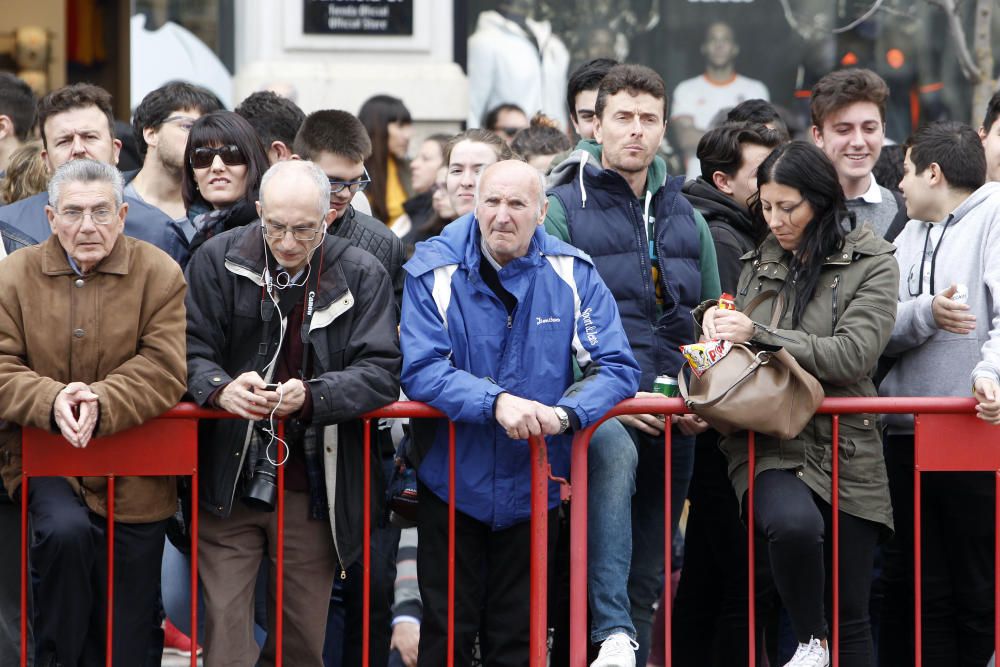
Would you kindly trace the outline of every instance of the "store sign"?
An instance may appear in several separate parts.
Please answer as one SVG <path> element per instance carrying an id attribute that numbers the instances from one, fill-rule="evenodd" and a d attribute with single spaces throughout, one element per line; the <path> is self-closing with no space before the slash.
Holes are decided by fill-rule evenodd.
<path id="1" fill-rule="evenodd" d="M 413 36 L 413 0 L 303 0 L 303 33 L 310 34 L 370 35 L 374 36 L 397 35 Z"/>

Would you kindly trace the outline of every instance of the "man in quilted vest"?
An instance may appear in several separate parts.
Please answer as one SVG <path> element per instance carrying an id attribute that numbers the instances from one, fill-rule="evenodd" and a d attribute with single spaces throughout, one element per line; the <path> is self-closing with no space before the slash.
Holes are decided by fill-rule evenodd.
<path id="1" fill-rule="evenodd" d="M 704 299 L 716 298 L 720 292 L 716 253 L 708 226 L 681 193 L 683 178 L 667 176 L 665 162 L 655 155 L 666 129 L 667 100 L 662 78 L 650 68 L 638 65 L 619 65 L 611 69 L 599 86 L 595 107 L 594 140 L 582 140 L 574 153 L 551 172 L 546 229 L 588 253 L 615 297 L 629 341 L 642 370 L 638 396 L 649 396 L 657 375 L 676 376 L 683 363 L 678 346 L 694 341 L 690 311 Z M 656 415 L 630 415 L 605 423 L 595 434 L 589 449 L 590 506 L 601 510 L 589 512 L 589 580 L 592 617 L 591 641 L 603 645 L 595 666 L 645 665 L 654 605 L 662 590 L 664 570 L 663 438 L 664 420 Z M 674 419 L 671 450 L 672 477 L 671 526 L 675 530 L 693 469 L 694 434 L 705 427 L 686 416 Z"/>

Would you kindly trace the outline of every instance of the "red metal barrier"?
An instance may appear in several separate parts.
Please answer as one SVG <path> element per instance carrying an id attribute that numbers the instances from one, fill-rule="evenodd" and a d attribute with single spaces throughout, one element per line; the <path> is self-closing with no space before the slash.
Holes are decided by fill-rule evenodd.
<path id="1" fill-rule="evenodd" d="M 145 475 L 192 475 L 192 601 L 197 601 L 197 419 L 236 418 L 231 414 L 181 404 L 159 419 L 130 431 L 92 441 L 86 449 L 74 449 L 58 435 L 26 428 L 23 433 L 22 548 L 22 666 L 26 662 L 27 522 L 27 493 L 30 476 L 104 476 L 108 478 L 108 666 L 111 662 L 113 594 L 114 477 Z M 920 637 L 920 481 L 919 472 L 937 470 L 989 470 L 997 473 L 997 511 L 1000 518 L 1000 452 L 994 445 L 998 431 L 972 416 L 976 400 L 953 398 L 899 398 L 853 399 L 826 399 L 818 412 L 833 415 L 833 442 L 839 442 L 839 414 L 864 413 L 915 413 L 915 501 L 916 631 Z M 570 589 L 570 667 L 586 667 L 587 638 L 587 448 L 593 432 L 605 420 L 626 413 L 680 414 L 688 411 L 680 399 L 654 398 L 623 401 L 599 421 L 574 436 L 572 455 L 572 481 L 576 488 L 571 506 Z M 543 438 L 531 438 L 532 486 L 530 667 L 544 667 L 547 657 L 547 630 L 546 615 L 548 470 L 547 453 Z M 365 448 L 371 449 L 369 422 L 379 418 L 444 418 L 440 412 L 418 402 L 399 402 L 365 415 Z M 278 491 L 277 636 L 277 665 L 281 665 L 283 570 L 283 468 L 279 466 Z M 371 544 L 366 537 L 363 547 L 363 664 L 368 665 L 370 654 L 370 626 Z M 749 624 L 749 655 L 756 655 L 756 628 L 754 608 L 754 512 L 748 511 Z M 448 600 L 455 598 L 455 472 L 452 464 L 449 477 Z M 839 473 L 839 456 L 833 455 L 833 477 L 834 618 L 838 618 Z M 665 456 L 665 559 L 671 552 L 670 509 L 670 456 Z M 448 667 L 454 664 L 454 604 L 448 604 Z M 671 612 L 669 603 L 664 610 L 666 665 L 671 664 L 670 647 Z M 753 507 L 754 488 L 753 437 L 750 433 L 748 504 Z M 834 667 L 839 664 L 839 630 L 834 622 L 830 648 Z M 944 437 L 954 442 L 956 432 L 962 433 L 962 449 L 930 446 Z M 371 498 L 370 457 L 365 457 L 365 499 Z M 191 640 L 197 646 L 197 603 L 191 609 Z M 455 461 L 455 424 L 449 424 L 449 459 Z M 364 502 L 364 535 L 371 534 L 371 506 Z M 664 445 L 669 452 L 671 441 L 669 428 L 664 435 Z M 998 534 L 996 561 L 1000 572 L 1000 538 Z M 998 613 L 996 636 L 1000 653 L 1000 617 Z M 920 646 L 918 638 L 916 665 L 920 666 Z M 1000 609 L 1000 586 L 996 605 Z"/>
<path id="2" fill-rule="evenodd" d="M 826 398 L 818 412 L 833 415 L 832 442 L 839 442 L 839 414 L 915 414 L 915 548 L 917 667 L 921 667 L 920 654 L 920 546 L 919 527 L 920 515 L 919 476 L 921 472 L 934 470 L 993 471 L 997 476 L 997 517 L 1000 518 L 1000 451 L 995 444 L 1000 430 L 974 417 L 975 398 L 920 397 L 898 398 Z M 672 415 L 689 412 L 680 398 L 645 398 L 623 401 L 597 422 L 575 435 L 573 444 L 571 478 L 575 488 L 571 510 L 570 583 L 570 667 L 587 667 L 587 450 L 591 437 L 602 422 L 619 415 L 644 413 Z M 748 655 L 756 656 L 754 541 L 754 434 L 750 432 L 748 440 L 748 507 L 747 511 L 749 600 L 748 611 Z M 839 618 L 839 454 L 832 457 L 833 618 Z M 670 455 L 665 457 L 665 571 L 670 572 Z M 664 611 L 665 665 L 671 665 L 671 607 L 668 596 Z M 839 667 L 839 623 L 834 622 L 830 643 L 832 666 Z M 957 433 L 961 433 L 962 455 L 956 456 L 956 448 L 934 447 L 933 443 L 944 439 L 955 442 Z M 1000 614 L 996 614 L 996 650 L 1000 655 Z M 996 554 L 996 570 L 1000 573 L 1000 534 L 998 530 Z M 1000 586 L 996 586 L 996 608 L 1000 610 Z M 664 439 L 667 448 L 670 442 L 668 429 Z"/>
<path id="3" fill-rule="evenodd" d="M 549 471 L 545 441 L 542 437 L 533 437 L 529 440 L 532 465 L 531 476 L 531 535 L 530 548 L 532 556 L 530 567 L 530 626 L 529 667 L 545 667 L 547 663 L 547 590 L 548 491 Z M 454 666 L 455 532 L 455 425 L 449 422 L 449 529 L 448 552 L 448 594 L 449 604 L 447 626 L 448 642 L 447 667 Z M 419 402 L 398 402 L 367 414 L 365 420 L 365 448 L 370 448 L 370 420 L 380 418 L 444 418 L 444 414 Z M 370 543 L 366 538 L 364 549 L 364 612 L 362 665 L 368 665 L 370 634 Z M 364 513 L 365 534 L 370 535 L 370 504 L 366 502 Z M 369 497 L 370 472 L 366 464 L 365 498 Z"/>

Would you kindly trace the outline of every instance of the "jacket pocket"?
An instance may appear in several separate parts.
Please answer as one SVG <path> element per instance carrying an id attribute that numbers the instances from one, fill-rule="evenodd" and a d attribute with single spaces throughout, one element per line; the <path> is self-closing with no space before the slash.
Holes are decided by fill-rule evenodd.
<path id="1" fill-rule="evenodd" d="M 838 437 L 839 443 L 838 449 L 841 466 L 858 462 L 859 446 L 864 450 L 869 442 L 878 440 L 876 415 L 869 413 L 845 414 L 840 416 Z M 832 416 L 823 416 L 824 427 L 817 426 L 817 442 L 823 449 L 822 466 L 825 471 L 832 471 Z M 851 466 L 851 471 L 848 475 L 853 477 L 857 476 L 856 466 Z M 846 468 L 841 470 L 842 475 L 848 472 Z"/>

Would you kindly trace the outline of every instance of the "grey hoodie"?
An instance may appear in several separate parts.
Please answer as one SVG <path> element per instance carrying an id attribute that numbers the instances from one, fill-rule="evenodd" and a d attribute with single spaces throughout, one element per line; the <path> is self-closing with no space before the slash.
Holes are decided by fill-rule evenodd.
<path id="1" fill-rule="evenodd" d="M 885 354 L 898 359 L 879 388 L 882 396 L 970 396 L 974 380 L 981 376 L 1000 381 L 1000 225 L 1000 183 L 990 182 L 976 190 L 943 221 L 931 223 L 911 220 L 895 240 L 897 261 L 900 267 L 899 304 L 895 325 Z M 968 289 L 968 303 L 976 319 L 976 330 L 964 335 L 950 333 L 937 327 L 932 312 L 934 294 L 948 288 L 950 284 L 965 284 Z M 885 415 L 890 433 L 913 433 L 912 415 Z M 933 275 L 933 282 L 921 279 L 921 259 L 925 273 Z"/>

